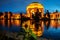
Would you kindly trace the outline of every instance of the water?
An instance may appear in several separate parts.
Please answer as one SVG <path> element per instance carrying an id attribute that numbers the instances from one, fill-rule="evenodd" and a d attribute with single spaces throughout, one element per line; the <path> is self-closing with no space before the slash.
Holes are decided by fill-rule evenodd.
<path id="1" fill-rule="evenodd" d="M 60 39 L 60 20 L 49 20 L 45 21 L 41 20 L 37 21 L 33 20 L 28 20 L 24 21 L 18 20 L 0 20 L 0 29 L 1 33 L 3 33 L 7 34 L 7 32 L 10 36 L 11 34 L 9 33 L 17 33 L 15 35 L 20 33 L 18 32 L 22 32 L 23 36 L 24 34 L 23 33 L 27 32 L 28 35 L 30 32 L 29 30 L 31 30 L 33 34 L 37 37 L 39 37 L 36 39 L 44 39 L 49 40 L 47 39 L 54 40 Z M 28 32 L 29 32 L 29 33 L 28 34 Z M 26 35 L 26 34 L 25 33 L 25 35 Z M 28 37 L 28 36 L 27 35 L 27 37 Z"/>

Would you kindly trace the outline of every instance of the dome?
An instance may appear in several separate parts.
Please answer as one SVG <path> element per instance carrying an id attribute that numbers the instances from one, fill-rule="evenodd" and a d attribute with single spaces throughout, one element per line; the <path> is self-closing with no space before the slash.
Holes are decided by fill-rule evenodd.
<path id="1" fill-rule="evenodd" d="M 27 11 L 28 9 L 29 8 L 37 8 L 35 7 L 40 8 L 44 8 L 43 5 L 37 2 L 34 2 L 32 3 L 27 6 Z"/>

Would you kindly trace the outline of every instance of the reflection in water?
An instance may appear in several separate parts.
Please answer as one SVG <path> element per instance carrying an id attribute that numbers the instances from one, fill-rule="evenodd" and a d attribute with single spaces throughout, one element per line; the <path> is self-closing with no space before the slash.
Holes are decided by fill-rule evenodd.
<path id="1" fill-rule="evenodd" d="M 43 25 L 44 27 L 43 21 L 36 22 L 33 20 L 34 21 L 31 20 L 27 20 L 29 21 L 24 21 L 22 24 L 22 28 L 24 28 L 26 30 L 32 30 L 32 32 L 38 36 L 41 36 L 43 33 Z M 21 20 L 0 20 L 1 21 L 0 24 L 4 25 L 2 26 L 6 26 L 10 27 L 11 25 L 20 26 L 21 26 Z"/>
<path id="2" fill-rule="evenodd" d="M 32 32 L 38 36 L 41 36 L 43 33 L 43 26 L 44 26 L 42 21 L 36 22 L 35 23 L 33 19 L 33 21 L 31 20 L 27 20 L 29 21 L 24 21 L 26 22 L 22 23 L 22 27 L 26 30 L 30 30 L 28 29 L 32 30 Z M 33 23 L 33 24 L 32 25 L 32 23 Z"/>
<path id="3" fill-rule="evenodd" d="M 58 26 L 60 26 L 60 20 L 58 20 Z"/>
<path id="4" fill-rule="evenodd" d="M 60 25 L 60 20 L 51 20 L 50 26 L 56 28 L 58 28 Z"/>
<path id="5" fill-rule="evenodd" d="M 12 25 L 20 26 L 21 24 L 21 20 L 11 20 Z"/>
<path id="6" fill-rule="evenodd" d="M 47 29 L 49 29 L 50 24 L 50 20 L 46 20 L 48 21 L 44 21 L 44 23 Z"/>
<path id="7" fill-rule="evenodd" d="M 60 27 L 60 20 L 47 20 L 47 21 L 42 21 L 43 20 L 35 21 L 35 20 L 27 20 L 27 21 L 23 21 L 22 23 L 21 20 L 0 20 L 0 26 L 2 25 L 2 26 L 4 26 L 4 27 L 8 27 L 9 29 L 14 28 L 15 29 L 15 27 L 11 27 L 13 25 L 17 27 L 22 27 L 25 30 L 29 32 L 30 29 L 32 31 L 32 33 L 34 33 L 36 36 L 40 37 L 40 36 L 45 36 L 45 35 L 48 35 L 49 36 L 52 37 L 52 34 L 50 34 L 51 32 L 55 35 L 57 34 L 54 34 L 54 33 L 58 32 L 57 33 L 59 32 L 60 33 L 59 31 L 57 32 L 57 30 L 54 29 L 55 28 L 58 29 L 58 27 Z M 45 30 L 45 28 L 47 28 L 48 31 Z M 46 27 L 44 28 L 44 26 Z M 43 35 L 44 33 L 45 35 Z M 51 31 L 51 30 L 53 30 Z M 20 30 L 19 30 L 20 31 Z M 46 31 L 46 32 L 45 31 Z M 48 31 L 49 31 L 49 32 Z M 45 34 L 46 33 L 46 34 Z M 49 35 L 50 34 L 50 35 Z"/>
<path id="8" fill-rule="evenodd" d="M 5 27 L 5 20 L 0 20 L 0 24 L 4 25 Z"/>
<path id="9" fill-rule="evenodd" d="M 11 25 L 20 26 L 21 22 L 21 20 L 0 20 L 0 24 L 4 25 L 2 26 L 6 26 L 10 27 Z"/>

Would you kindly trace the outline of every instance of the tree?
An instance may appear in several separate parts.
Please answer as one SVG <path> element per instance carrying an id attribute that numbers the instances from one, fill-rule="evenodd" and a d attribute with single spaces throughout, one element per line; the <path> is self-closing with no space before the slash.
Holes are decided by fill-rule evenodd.
<path id="1" fill-rule="evenodd" d="M 8 12 L 5 12 L 5 17 L 4 15 L 5 19 L 8 19 Z"/>
<path id="2" fill-rule="evenodd" d="M 0 16 L 4 15 L 2 14 L 4 13 L 0 12 Z"/>
<path id="3" fill-rule="evenodd" d="M 48 9 L 46 12 L 46 14 L 48 17 L 49 20 L 50 18 L 50 13 Z"/>
<path id="4" fill-rule="evenodd" d="M 59 10 L 56 10 L 56 14 L 58 11 Z"/>
<path id="5" fill-rule="evenodd" d="M 9 12 L 10 16 L 9 19 L 11 19 L 12 13 L 13 12 Z"/>

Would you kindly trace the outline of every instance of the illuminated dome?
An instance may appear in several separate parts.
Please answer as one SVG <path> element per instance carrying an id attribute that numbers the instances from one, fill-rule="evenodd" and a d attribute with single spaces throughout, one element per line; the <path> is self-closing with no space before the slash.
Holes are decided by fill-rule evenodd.
<path id="1" fill-rule="evenodd" d="M 29 8 L 36 8 L 34 7 L 40 8 L 44 8 L 43 5 L 37 2 L 34 2 L 32 3 L 27 6 L 27 11 L 28 9 Z"/>
<path id="2" fill-rule="evenodd" d="M 38 8 L 39 12 L 42 12 L 40 13 L 42 18 L 44 14 L 44 9 L 43 5 L 37 2 L 32 2 L 34 3 L 29 4 L 26 9 L 27 13 L 28 14 L 26 14 L 28 18 L 29 16 L 32 20 L 32 14 L 36 15 L 35 14 L 35 13 L 37 10 Z"/>

